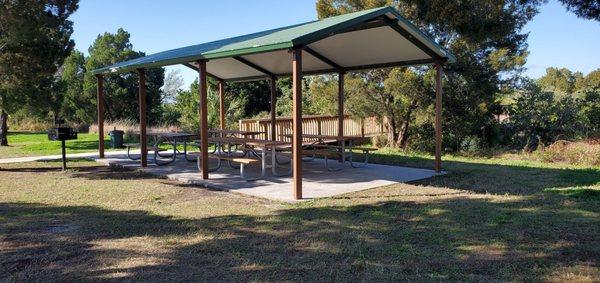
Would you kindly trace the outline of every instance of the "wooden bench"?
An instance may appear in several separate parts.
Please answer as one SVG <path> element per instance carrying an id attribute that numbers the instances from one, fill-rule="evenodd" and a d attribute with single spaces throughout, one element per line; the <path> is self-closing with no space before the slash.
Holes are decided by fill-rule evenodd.
<path id="1" fill-rule="evenodd" d="M 219 159 L 224 160 L 226 160 L 242 164 L 244 164 L 248 165 L 252 163 L 258 162 L 262 161 L 256 159 L 241 157 L 229 156 L 221 154 L 209 154 L 209 158 Z"/>
<path id="2" fill-rule="evenodd" d="M 239 157 L 226 155 L 222 154 L 209 154 L 208 157 L 218 160 L 218 164 L 216 168 L 210 169 L 209 167 L 209 173 L 211 170 L 215 171 L 219 169 L 221 165 L 221 161 L 224 160 L 231 162 L 240 163 L 240 176 L 244 179 L 248 181 L 253 181 L 264 177 L 266 171 L 265 164 L 262 160 L 255 159 L 243 157 Z M 260 163 L 258 162 L 262 163 L 261 168 L 261 173 L 259 177 L 253 178 L 246 178 L 245 173 L 245 166 L 255 163 Z M 201 169 L 200 162 L 198 162 L 198 167 L 200 171 Z"/>

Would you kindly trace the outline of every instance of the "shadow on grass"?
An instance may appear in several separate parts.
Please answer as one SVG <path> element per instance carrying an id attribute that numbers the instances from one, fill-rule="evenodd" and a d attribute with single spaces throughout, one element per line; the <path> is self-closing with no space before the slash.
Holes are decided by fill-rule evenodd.
<path id="1" fill-rule="evenodd" d="M 0 255 L 1 279 L 36 280 L 52 278 L 56 280 L 94 280 L 103 279 L 169 281 L 207 280 L 214 281 L 274 281 L 289 280 L 293 281 L 456 280 L 540 280 L 559 268 L 581 265 L 595 269 L 600 258 L 600 219 L 582 212 L 590 209 L 586 205 L 555 209 L 560 203 L 553 201 L 533 200 L 497 203 L 481 199 L 452 198 L 425 203 L 390 201 L 344 207 L 302 208 L 283 210 L 272 216 L 232 215 L 200 219 L 186 219 L 155 215 L 144 211 L 118 211 L 89 206 L 49 206 L 38 204 L 0 203 L 0 214 L 4 218 L 0 225 Z"/>

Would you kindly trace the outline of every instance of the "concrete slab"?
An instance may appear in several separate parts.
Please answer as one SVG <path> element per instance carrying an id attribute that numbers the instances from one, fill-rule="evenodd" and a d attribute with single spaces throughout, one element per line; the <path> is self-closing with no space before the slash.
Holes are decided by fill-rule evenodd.
<path id="1" fill-rule="evenodd" d="M 279 201 L 294 202 L 292 190 L 292 177 L 274 177 L 269 170 L 264 180 L 248 181 L 241 178 L 239 174 L 239 169 L 232 169 L 224 162 L 220 170 L 210 173 L 210 180 L 202 180 L 195 162 L 190 162 L 183 160 L 179 160 L 169 165 L 157 166 L 150 159 L 148 168 L 141 168 L 138 161 L 133 161 L 121 156 L 114 156 L 104 159 L 97 159 L 97 161 L 108 165 L 134 169 L 181 182 L 209 188 L 225 190 L 232 192 Z M 303 162 L 303 195 L 305 200 L 309 199 L 327 197 L 374 188 L 397 183 L 413 181 L 439 175 L 434 170 L 374 164 L 370 164 L 363 168 L 352 168 L 348 166 L 341 171 L 331 172 L 326 169 L 324 160 L 316 159 L 309 162 Z M 252 165 L 247 170 L 248 176 L 259 176 L 259 165 Z M 283 172 L 286 168 L 282 167 L 278 172 Z"/>

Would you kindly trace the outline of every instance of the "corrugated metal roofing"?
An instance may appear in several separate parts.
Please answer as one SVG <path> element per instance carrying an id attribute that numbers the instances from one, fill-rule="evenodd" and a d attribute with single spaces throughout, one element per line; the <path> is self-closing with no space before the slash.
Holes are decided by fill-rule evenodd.
<path id="1" fill-rule="evenodd" d="M 148 68 L 187 63 L 203 59 L 207 60 L 240 56 L 259 53 L 282 50 L 305 45 L 332 35 L 336 33 L 364 23 L 369 20 L 385 15 L 391 15 L 398 20 L 398 25 L 405 29 L 442 58 L 453 62 L 455 58 L 431 39 L 405 20 L 393 7 L 382 7 L 328 18 L 316 21 L 264 31 L 196 45 L 170 50 L 122 62 L 106 67 L 94 70 L 94 74 L 109 73 L 120 73 L 134 70 L 140 68 Z"/>

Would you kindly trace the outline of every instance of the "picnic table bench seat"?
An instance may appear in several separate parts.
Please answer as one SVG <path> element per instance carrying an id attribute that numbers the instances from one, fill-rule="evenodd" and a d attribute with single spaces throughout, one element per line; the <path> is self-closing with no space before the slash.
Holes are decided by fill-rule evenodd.
<path id="1" fill-rule="evenodd" d="M 265 174 L 265 168 L 261 165 L 261 173 L 259 177 L 251 178 L 246 177 L 245 171 L 245 167 L 250 164 L 264 162 L 261 160 L 244 157 L 234 156 L 223 154 L 209 154 L 208 157 L 213 159 L 217 159 L 217 165 L 213 168 L 208 168 L 209 172 L 218 170 L 221 166 L 221 161 L 224 160 L 231 162 L 240 163 L 240 176 L 247 181 L 254 181 L 260 178 L 263 178 Z M 198 157 L 198 169 L 202 171 L 200 160 Z"/>

